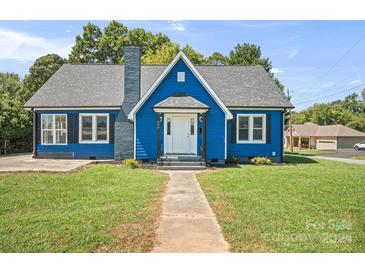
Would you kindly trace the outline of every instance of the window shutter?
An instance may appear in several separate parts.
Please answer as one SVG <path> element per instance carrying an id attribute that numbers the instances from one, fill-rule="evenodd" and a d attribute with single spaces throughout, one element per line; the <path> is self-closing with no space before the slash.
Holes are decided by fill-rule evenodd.
<path id="1" fill-rule="evenodd" d="M 37 113 L 36 114 L 36 144 L 41 144 L 41 133 L 42 135 L 41 130 L 41 114 Z"/>
<path id="2" fill-rule="evenodd" d="M 271 144 L 271 114 L 266 114 L 266 144 Z"/>
<path id="3" fill-rule="evenodd" d="M 112 114 L 109 114 L 109 142 L 110 144 L 114 144 L 114 131 L 115 117 L 114 113 L 110 113 Z"/>
<path id="4" fill-rule="evenodd" d="M 72 113 L 68 113 L 70 114 L 67 114 L 67 134 L 68 138 L 67 142 L 68 144 L 72 144 L 72 131 L 73 133 L 72 128 Z"/>
<path id="5" fill-rule="evenodd" d="M 236 139 L 237 127 L 236 129 L 237 121 L 237 117 L 234 113 L 233 115 L 232 124 L 232 128 L 231 126 L 232 130 L 231 135 L 232 139 L 231 141 L 232 143 L 236 143 Z"/>
<path id="6" fill-rule="evenodd" d="M 74 134 L 73 133 L 74 138 L 74 142 L 75 144 L 79 143 L 79 115 L 80 114 L 76 113 L 74 115 L 74 126 L 73 130 Z"/>

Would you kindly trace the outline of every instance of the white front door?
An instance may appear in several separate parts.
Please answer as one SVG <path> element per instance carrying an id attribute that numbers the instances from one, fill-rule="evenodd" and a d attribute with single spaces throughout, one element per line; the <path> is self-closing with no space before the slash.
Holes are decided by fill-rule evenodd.
<path id="1" fill-rule="evenodd" d="M 168 154 L 197 154 L 197 114 L 166 114 L 164 121 L 164 152 Z"/>

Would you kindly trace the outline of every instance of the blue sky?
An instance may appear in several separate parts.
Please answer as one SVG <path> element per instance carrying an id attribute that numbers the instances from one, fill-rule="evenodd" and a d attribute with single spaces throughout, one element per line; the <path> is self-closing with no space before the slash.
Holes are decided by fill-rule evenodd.
<path id="1" fill-rule="evenodd" d="M 216 50 L 226 54 L 238 43 L 248 42 L 260 45 L 264 56 L 271 58 L 275 74 L 286 87 L 293 91 L 293 102 L 297 109 L 302 109 L 311 105 L 316 102 L 325 102 L 341 98 L 353 92 L 360 92 L 365 85 L 365 21 L 121 21 L 130 28 L 141 27 L 153 32 L 162 32 L 181 45 L 188 44 L 207 56 Z M 56 53 L 62 56 L 67 57 L 76 35 L 82 33 L 82 26 L 89 21 L 0 21 L 0 72 L 15 72 L 24 76 L 36 58 L 48 53 Z M 102 28 L 107 25 L 109 21 L 91 21 Z"/>

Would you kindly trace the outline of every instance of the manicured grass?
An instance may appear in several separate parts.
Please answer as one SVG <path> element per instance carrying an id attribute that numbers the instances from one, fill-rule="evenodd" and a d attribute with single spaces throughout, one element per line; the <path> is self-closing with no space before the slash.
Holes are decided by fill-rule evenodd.
<path id="1" fill-rule="evenodd" d="M 355 156 L 351 157 L 352 159 L 361 160 L 365 160 L 365 155 L 357 155 L 359 156 Z"/>
<path id="2" fill-rule="evenodd" d="M 292 156 L 286 156 L 286 160 L 293 164 L 277 166 L 263 166 L 243 165 L 239 167 L 223 168 L 210 172 L 200 174 L 198 178 L 210 204 L 216 215 L 232 251 L 239 252 L 365 252 L 365 169 L 358 166 L 331 161 L 310 159 L 306 157 Z"/>
<path id="3" fill-rule="evenodd" d="M 119 165 L 98 164 L 69 174 L 59 173 L 36 173 L 0 174 L 0 252 L 145 252 L 151 250 L 155 241 L 155 231 L 161 207 L 160 203 L 166 180 L 166 176 L 151 170 L 139 169 L 129 169 Z"/>
<path id="4" fill-rule="evenodd" d="M 286 149 L 285 152 L 285 154 L 290 155 L 300 155 L 309 156 L 314 155 L 329 154 L 336 153 L 336 150 L 326 150 L 308 149 L 294 149 L 293 153 L 292 151 L 291 153 L 289 149 Z"/>

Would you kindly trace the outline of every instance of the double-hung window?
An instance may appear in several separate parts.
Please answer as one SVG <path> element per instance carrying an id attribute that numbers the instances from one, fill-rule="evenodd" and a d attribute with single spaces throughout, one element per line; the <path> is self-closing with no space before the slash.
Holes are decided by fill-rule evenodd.
<path id="1" fill-rule="evenodd" d="M 41 114 L 41 144 L 46 145 L 63 145 L 67 144 L 67 114 Z"/>
<path id="2" fill-rule="evenodd" d="M 79 143 L 109 143 L 109 114 L 83 114 L 85 113 L 79 115 L 80 119 L 79 124 Z"/>
<path id="3" fill-rule="evenodd" d="M 266 143 L 266 114 L 237 114 L 237 143 Z"/>

